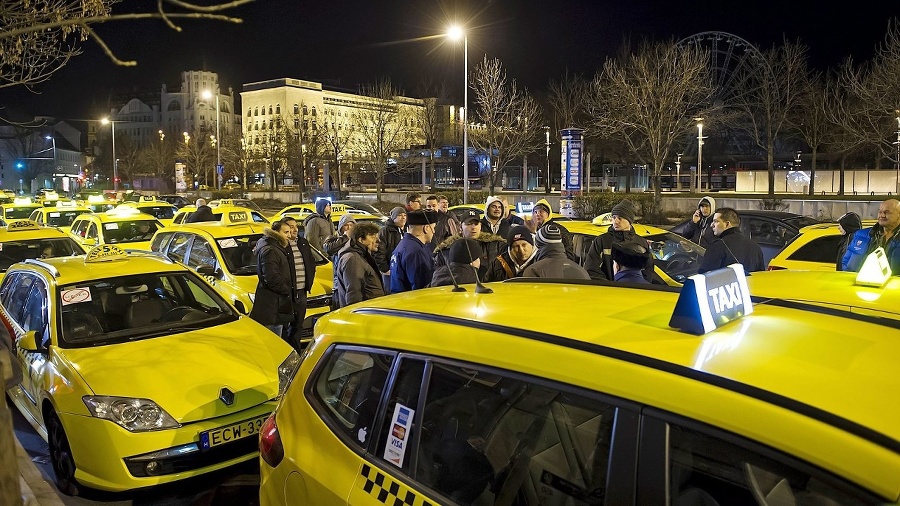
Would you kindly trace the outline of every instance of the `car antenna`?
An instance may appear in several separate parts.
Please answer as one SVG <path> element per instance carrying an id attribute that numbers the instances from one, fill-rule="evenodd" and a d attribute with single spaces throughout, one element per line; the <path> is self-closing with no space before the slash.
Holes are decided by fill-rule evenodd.
<path id="1" fill-rule="evenodd" d="M 444 258 L 443 253 L 439 251 L 437 255 L 441 262 L 448 267 L 448 273 L 450 274 L 451 280 L 454 286 L 451 292 L 465 292 L 468 290 L 465 288 L 460 286 L 456 280 L 448 261 Z M 448 256 L 449 254 L 449 244 L 447 248 Z M 460 238 L 459 240 L 465 240 Z"/>
<path id="2" fill-rule="evenodd" d="M 478 274 L 478 270 L 473 267 L 475 274 L 476 283 L 475 294 L 482 294 L 493 293 L 493 290 L 483 285 L 480 280 L 480 276 Z M 472 251 L 469 248 L 469 244 L 470 243 L 466 242 L 466 248 L 468 251 L 470 260 L 473 257 Z"/>

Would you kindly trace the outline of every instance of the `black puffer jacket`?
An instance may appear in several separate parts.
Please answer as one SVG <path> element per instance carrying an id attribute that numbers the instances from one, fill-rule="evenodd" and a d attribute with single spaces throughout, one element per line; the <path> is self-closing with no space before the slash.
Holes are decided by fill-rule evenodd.
<path id="1" fill-rule="evenodd" d="M 584 266 L 592 279 L 602 279 L 610 281 L 614 281 L 613 264 L 611 255 L 612 243 L 631 241 L 643 244 L 649 248 L 647 241 L 635 233 L 633 229 L 625 231 L 616 231 L 611 225 L 607 232 L 595 238 L 592 242 L 586 255 Z M 654 263 L 652 259 L 643 270 L 644 277 L 649 281 L 659 283 L 661 282 L 655 274 L 654 269 Z"/>
<path id="2" fill-rule="evenodd" d="M 485 232 L 483 232 L 474 238 L 481 246 L 482 251 L 479 257 L 481 260 L 478 272 L 480 279 L 486 279 L 489 267 L 492 261 L 503 253 L 507 248 L 507 241 L 500 236 Z M 441 266 L 449 264 L 449 254 L 450 246 L 461 237 L 450 237 L 444 241 L 435 249 L 434 254 L 435 270 L 439 269 Z"/>
<path id="3" fill-rule="evenodd" d="M 430 286 L 433 287 L 454 285 L 453 281 L 455 280 L 457 285 L 470 284 L 476 283 L 476 272 L 473 266 L 469 264 L 463 264 L 455 262 L 449 264 L 445 264 L 435 270 Z"/>
<path id="4" fill-rule="evenodd" d="M 403 231 L 393 223 L 387 223 L 378 233 L 378 238 L 379 242 L 377 250 L 374 257 L 377 267 L 381 273 L 386 273 L 390 272 L 391 256 L 399 243 L 403 236 Z"/>
<path id="5" fill-rule="evenodd" d="M 287 241 L 276 232 L 266 227 L 263 238 L 258 241 L 256 249 L 258 282 L 253 306 L 249 316 L 254 320 L 263 325 L 274 325 L 293 322 L 293 303 L 296 284 L 295 280 L 294 265 L 289 253 Z"/>
<path id="6" fill-rule="evenodd" d="M 382 296 L 385 294 L 381 275 L 372 256 L 366 248 L 357 241 L 348 241 L 345 246 L 337 255 L 338 259 L 335 266 L 336 278 L 335 291 L 338 295 L 338 306 L 342 307 L 362 301 Z"/>

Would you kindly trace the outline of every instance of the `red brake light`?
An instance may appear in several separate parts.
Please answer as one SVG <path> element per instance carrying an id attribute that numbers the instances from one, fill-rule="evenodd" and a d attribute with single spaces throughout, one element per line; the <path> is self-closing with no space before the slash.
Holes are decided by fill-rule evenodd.
<path id="1" fill-rule="evenodd" d="M 284 451 L 278 430 L 274 411 L 266 420 L 263 424 L 260 431 L 259 450 L 262 458 L 268 465 L 274 468 L 283 460 L 284 455 Z"/>

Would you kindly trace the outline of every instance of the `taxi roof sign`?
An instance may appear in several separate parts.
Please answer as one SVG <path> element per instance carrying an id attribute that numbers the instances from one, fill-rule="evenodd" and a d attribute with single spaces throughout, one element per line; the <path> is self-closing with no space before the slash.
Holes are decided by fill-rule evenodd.
<path id="1" fill-rule="evenodd" d="M 736 263 L 721 269 L 691 276 L 687 279 L 682 288 L 670 321 L 669 326 L 697 335 L 702 335 L 730 322 L 752 313 L 753 309 L 743 265 Z"/>
<path id="2" fill-rule="evenodd" d="M 18 197 L 13 200 L 14 205 L 29 205 L 33 203 L 31 198 L 29 197 Z"/>
<path id="3" fill-rule="evenodd" d="M 22 219 L 9 222 L 7 226 L 7 231 L 11 232 L 14 231 L 37 230 L 41 228 L 39 224 L 33 220 L 27 219 Z"/>
<path id="4" fill-rule="evenodd" d="M 231 205 L 235 205 L 234 200 L 235 199 L 221 199 L 217 202 L 219 206 Z"/>
<path id="5" fill-rule="evenodd" d="M 883 287 L 892 276 L 892 272 L 884 249 L 879 247 L 867 256 L 856 277 L 855 284 L 864 286 Z"/>
<path id="6" fill-rule="evenodd" d="M 85 260 L 85 264 L 98 262 L 127 259 L 127 252 L 118 246 L 106 244 L 108 245 L 99 245 L 92 248 L 87 254 Z"/>
<path id="7" fill-rule="evenodd" d="M 253 221 L 249 211 L 245 210 L 234 210 L 232 211 L 227 211 L 222 214 L 221 221 L 223 225 L 240 224 L 245 224 Z"/>

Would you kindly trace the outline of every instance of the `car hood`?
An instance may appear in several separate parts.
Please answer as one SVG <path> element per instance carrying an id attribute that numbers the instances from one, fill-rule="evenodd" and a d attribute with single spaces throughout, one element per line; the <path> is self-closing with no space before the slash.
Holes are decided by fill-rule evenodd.
<path id="1" fill-rule="evenodd" d="M 152 399 L 181 424 L 232 413 L 269 401 L 278 395 L 279 382 L 277 369 L 292 351 L 289 345 L 263 327 L 245 317 L 239 321 L 202 330 L 118 344 L 86 348 L 59 350 L 62 357 L 80 374 L 90 390 L 97 395 Z M 234 403 L 228 407 L 219 398 L 223 387 L 234 393 Z"/>

